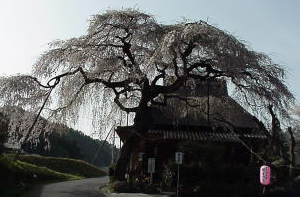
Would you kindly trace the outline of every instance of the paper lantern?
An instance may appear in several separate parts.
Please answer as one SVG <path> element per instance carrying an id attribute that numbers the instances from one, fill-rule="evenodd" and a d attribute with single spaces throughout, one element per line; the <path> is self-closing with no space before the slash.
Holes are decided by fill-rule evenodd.
<path id="1" fill-rule="evenodd" d="M 271 170 L 269 166 L 263 165 L 262 167 L 261 165 L 260 172 L 260 182 L 262 185 L 266 185 L 265 186 L 270 184 L 271 174 Z"/>

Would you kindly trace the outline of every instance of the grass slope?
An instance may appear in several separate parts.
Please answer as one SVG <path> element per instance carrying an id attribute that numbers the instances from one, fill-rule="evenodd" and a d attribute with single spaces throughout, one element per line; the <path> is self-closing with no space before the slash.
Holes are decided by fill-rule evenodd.
<path id="1" fill-rule="evenodd" d="M 60 181 L 65 181 L 81 179 L 89 177 L 94 177 L 103 176 L 107 174 L 105 172 L 93 166 L 82 161 L 74 160 L 70 159 L 56 158 L 51 158 L 35 156 L 21 156 L 7 155 L 5 154 L 0 157 L 0 196 L 11 197 L 19 196 L 33 186 L 37 184 Z"/>
<path id="2" fill-rule="evenodd" d="M 18 159 L 25 162 L 36 165 L 46 167 L 53 170 L 65 173 L 82 176 L 88 178 L 94 177 L 105 176 L 106 172 L 96 167 L 81 160 L 78 160 L 66 158 L 62 158 L 46 157 L 38 156 L 21 155 Z"/>

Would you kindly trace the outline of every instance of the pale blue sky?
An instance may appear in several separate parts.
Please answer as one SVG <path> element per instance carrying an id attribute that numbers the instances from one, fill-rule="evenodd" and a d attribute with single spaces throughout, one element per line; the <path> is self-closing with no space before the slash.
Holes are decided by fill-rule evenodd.
<path id="1" fill-rule="evenodd" d="M 155 16 L 159 22 L 166 23 L 172 23 L 184 18 L 195 20 L 204 20 L 218 27 L 231 33 L 241 39 L 246 41 L 254 50 L 269 54 L 275 61 L 285 66 L 289 70 L 288 83 L 296 97 L 300 100 L 300 68 L 298 64 L 300 61 L 300 27 L 299 23 L 300 15 L 300 0 L 294 0 L 201 0 L 186 0 L 182 1 L 168 0 L 132 0 L 128 1 L 122 0 L 115 1 L 111 0 L 20 0 L 1 0 L 0 5 L 0 75 L 7 75 L 30 72 L 31 66 L 39 55 L 47 48 L 47 43 L 57 39 L 64 39 L 79 36 L 85 33 L 88 24 L 87 22 L 91 15 L 110 9 L 118 9 L 122 8 L 135 7 L 140 9 Z"/>

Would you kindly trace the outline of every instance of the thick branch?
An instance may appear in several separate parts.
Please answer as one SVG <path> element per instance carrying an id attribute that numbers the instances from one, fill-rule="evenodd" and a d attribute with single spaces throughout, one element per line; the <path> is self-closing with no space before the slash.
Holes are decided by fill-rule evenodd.
<path id="1" fill-rule="evenodd" d="M 170 85 L 165 86 L 157 85 L 156 84 L 152 85 L 153 89 L 153 94 L 157 96 L 157 95 L 162 94 L 171 93 L 179 89 L 184 83 L 186 79 L 186 77 L 181 77 L 179 78 L 178 78 Z"/>
<path id="2" fill-rule="evenodd" d="M 165 73 L 166 72 L 162 73 L 161 74 L 156 76 L 152 82 L 152 85 L 155 85 L 159 79 L 161 79 L 165 78 Z"/>
<path id="3" fill-rule="evenodd" d="M 29 78 L 33 79 L 37 84 L 38 82 L 38 85 L 44 88 L 52 88 L 52 86 L 46 85 L 44 85 L 39 81 L 38 80 L 36 77 L 29 76 Z"/>
<path id="4" fill-rule="evenodd" d="M 136 112 L 138 111 L 138 107 L 129 108 L 124 106 L 121 102 L 120 103 L 119 97 L 120 99 L 119 94 L 116 94 L 115 99 L 114 97 L 114 102 L 117 104 L 120 109 L 127 112 L 127 113 L 132 112 Z"/>
<path id="5" fill-rule="evenodd" d="M 213 68 L 211 64 L 209 62 L 212 60 L 206 60 L 192 64 L 188 69 L 187 67 L 187 71 L 188 73 L 192 71 L 193 69 L 198 68 L 205 68 L 205 69 L 207 73 L 207 75 L 212 74 L 210 73 L 220 74 L 224 75 L 225 74 L 224 71 L 221 71 Z"/>
<path id="6" fill-rule="evenodd" d="M 183 57 L 187 57 L 191 54 L 193 50 L 196 46 L 194 43 L 194 41 L 191 41 L 188 45 L 188 46 L 185 50 L 183 54 Z"/>
<path id="7" fill-rule="evenodd" d="M 108 88 L 112 88 L 125 87 L 132 81 L 128 79 L 122 81 L 116 82 L 105 81 L 105 80 L 98 78 L 89 78 L 84 70 L 80 67 L 79 66 L 79 71 L 82 75 L 84 79 L 86 84 L 95 83 L 101 83 L 107 87 Z"/>

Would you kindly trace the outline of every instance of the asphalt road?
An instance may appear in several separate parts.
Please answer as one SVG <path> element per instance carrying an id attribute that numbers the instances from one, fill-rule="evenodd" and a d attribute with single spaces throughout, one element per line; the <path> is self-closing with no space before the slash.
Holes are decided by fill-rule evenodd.
<path id="1" fill-rule="evenodd" d="M 38 187 L 32 189 L 31 191 L 24 195 L 24 197 L 106 197 L 100 191 L 99 187 L 103 186 L 104 185 L 108 182 L 108 177 L 105 177 L 101 178 L 92 178 L 80 180 L 55 183 L 45 185 L 37 186 Z"/>

